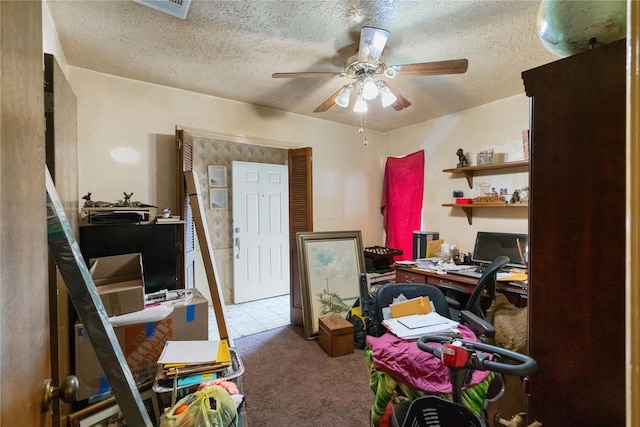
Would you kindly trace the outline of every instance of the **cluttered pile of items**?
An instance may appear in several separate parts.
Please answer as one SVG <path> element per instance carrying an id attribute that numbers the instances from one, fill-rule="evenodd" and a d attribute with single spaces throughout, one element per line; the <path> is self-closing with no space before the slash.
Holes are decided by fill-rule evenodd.
<path id="1" fill-rule="evenodd" d="M 181 426 L 203 425 L 201 418 L 221 417 L 225 420 L 236 420 L 244 400 L 239 379 L 245 370 L 236 349 L 231 346 L 228 339 L 209 340 L 209 301 L 196 289 L 163 290 L 146 294 L 141 253 L 134 253 L 92 259 L 89 264 L 91 274 L 129 368 L 141 393 L 152 393 L 159 410 L 151 419 L 155 426 L 181 419 Z M 79 380 L 78 400 L 85 401 L 85 407 L 113 398 L 108 379 L 83 324 L 78 322 L 75 327 L 75 374 Z M 230 422 L 214 425 L 235 425 Z M 210 402 L 215 402 L 213 409 Z"/>
<path id="2" fill-rule="evenodd" d="M 441 315 L 436 312 L 428 296 L 422 296 L 409 299 L 401 294 L 387 307 L 382 308 L 383 319 L 382 324 L 392 333 L 398 337 L 407 340 L 412 340 L 429 333 L 451 333 L 455 331 L 459 323 Z"/>
<path id="3" fill-rule="evenodd" d="M 171 393 L 172 397 L 171 404 L 160 417 L 160 426 L 200 426 L 215 425 L 228 426 L 237 424 L 238 411 L 245 399 L 234 381 L 242 375 L 244 369 L 235 349 L 229 347 L 226 340 L 196 340 L 194 341 L 167 341 L 157 363 L 157 372 L 153 388 L 158 393 Z M 182 392 L 183 397 L 176 402 L 178 392 Z"/>

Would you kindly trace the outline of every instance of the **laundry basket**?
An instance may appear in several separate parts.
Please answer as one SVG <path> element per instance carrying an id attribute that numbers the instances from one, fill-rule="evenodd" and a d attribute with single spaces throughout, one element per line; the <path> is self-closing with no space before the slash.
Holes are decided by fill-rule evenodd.
<path id="1" fill-rule="evenodd" d="M 170 384 L 162 384 L 156 379 L 153 384 L 152 388 L 157 394 L 159 402 L 164 408 L 174 406 L 177 401 L 187 395 L 196 392 L 200 383 L 183 386 L 178 386 L 175 381 Z M 223 378 L 236 383 L 238 382 L 240 377 L 244 374 L 245 369 L 239 354 L 235 347 L 229 347 L 231 359 L 231 365 L 224 370 L 218 373 L 218 378 Z"/>
<path id="2" fill-rule="evenodd" d="M 436 396 L 424 396 L 410 402 L 406 402 L 395 406 L 389 425 L 395 427 L 482 427 L 480 420 L 472 411 L 465 407 L 443 399 Z"/>

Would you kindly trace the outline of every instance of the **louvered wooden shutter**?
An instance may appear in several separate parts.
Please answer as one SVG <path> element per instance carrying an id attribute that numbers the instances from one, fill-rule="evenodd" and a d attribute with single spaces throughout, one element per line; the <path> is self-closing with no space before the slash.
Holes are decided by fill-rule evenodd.
<path id="1" fill-rule="evenodd" d="M 195 238 L 192 212 L 188 197 L 184 176 L 184 172 L 193 170 L 193 137 L 183 130 L 176 130 L 177 157 L 176 196 L 176 201 L 179 214 L 185 221 L 184 228 L 179 231 L 177 239 L 178 280 L 177 284 L 179 288 L 191 288 L 195 286 Z"/>
<path id="2" fill-rule="evenodd" d="M 302 308 L 302 302 L 296 233 L 313 231 L 312 176 L 312 152 L 311 147 L 289 150 L 288 156 L 289 182 L 289 221 L 290 243 L 290 278 L 291 320 L 293 324 L 303 325 Z"/>

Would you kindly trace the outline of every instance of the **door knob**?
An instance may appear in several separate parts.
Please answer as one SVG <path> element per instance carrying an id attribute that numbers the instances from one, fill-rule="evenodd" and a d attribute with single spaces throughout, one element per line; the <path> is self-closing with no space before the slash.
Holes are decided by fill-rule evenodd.
<path id="1" fill-rule="evenodd" d="M 72 375 L 66 378 L 59 387 L 52 386 L 52 379 L 47 379 L 44 381 L 41 405 L 42 412 L 46 412 L 50 410 L 53 400 L 60 398 L 66 403 L 70 403 L 74 401 L 79 387 L 79 382 L 76 376 Z"/>

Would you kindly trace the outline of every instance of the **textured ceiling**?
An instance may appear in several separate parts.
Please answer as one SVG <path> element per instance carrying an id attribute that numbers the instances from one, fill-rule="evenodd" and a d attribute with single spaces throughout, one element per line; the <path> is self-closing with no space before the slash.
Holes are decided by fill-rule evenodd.
<path id="1" fill-rule="evenodd" d="M 465 74 L 419 77 L 396 77 L 392 86 L 413 104 L 401 112 L 371 103 L 366 118 L 366 128 L 385 132 L 524 92 L 521 71 L 559 59 L 543 48 L 536 35 L 536 18 L 540 1 L 457 1 L 354 0 L 332 1 L 311 0 L 283 1 L 192 1 L 186 21 L 127 0 L 46 0 L 69 65 L 129 78 L 356 126 L 361 125 L 361 114 L 335 106 L 323 113 L 313 113 L 314 109 L 349 80 L 342 78 L 316 79 L 271 79 L 273 72 L 342 71 L 345 60 L 356 52 L 361 27 L 365 25 L 388 29 L 390 35 L 383 53 L 388 65 L 467 58 L 470 66 Z"/>

